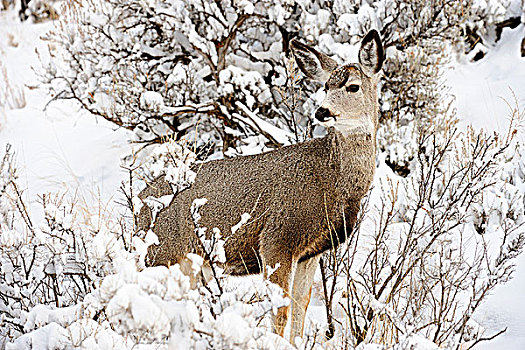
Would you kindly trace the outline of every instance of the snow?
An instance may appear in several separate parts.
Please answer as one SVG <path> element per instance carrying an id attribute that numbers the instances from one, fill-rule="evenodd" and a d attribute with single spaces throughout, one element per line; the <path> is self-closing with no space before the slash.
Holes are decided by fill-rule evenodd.
<path id="1" fill-rule="evenodd" d="M 4 150 L 7 143 L 11 143 L 14 147 L 21 182 L 27 189 L 25 196 L 33 201 L 42 193 L 59 191 L 73 193 L 77 192 L 79 199 L 88 203 L 96 199 L 103 203 L 109 203 L 115 194 L 121 180 L 125 174 L 120 167 L 120 159 L 129 149 L 127 132 L 121 129 L 117 130 L 115 126 L 100 118 L 94 118 L 73 103 L 52 103 L 48 105 L 45 91 L 31 88 L 38 83 L 32 68 L 39 62 L 34 48 L 42 49 L 46 43 L 35 38 L 52 27 L 52 23 L 36 24 L 21 24 L 15 17 L 15 12 L 1 12 L 0 17 L 0 60 L 7 69 L 8 78 L 12 85 L 22 87 L 28 104 L 21 109 L 0 108 L 0 148 Z M 7 44 L 6 38 L 11 36 L 18 45 L 14 47 Z M 38 214 L 41 207 L 33 202 L 30 209 Z"/>
<path id="2" fill-rule="evenodd" d="M 441 349 L 437 345 L 426 339 L 422 337 L 415 335 L 410 335 L 406 336 L 403 336 L 399 344 L 395 345 L 392 350 L 410 349 L 425 350 L 436 350 Z"/>
<path id="3" fill-rule="evenodd" d="M 266 132 L 272 136 L 276 141 L 283 145 L 289 144 L 294 137 L 292 134 L 282 130 L 274 126 L 258 117 L 255 113 L 251 111 L 244 105 L 240 102 L 236 102 L 237 106 L 245 113 L 249 116 L 249 119 L 238 115 L 235 117 L 249 125 L 253 125 L 256 130 L 261 130 Z"/>
<path id="4" fill-rule="evenodd" d="M 18 339 L 15 344 L 6 344 L 6 350 L 30 349 L 39 350 L 46 350 L 55 347 L 55 345 L 61 343 L 66 337 L 65 330 L 56 323 L 51 323 L 31 333 L 31 336 L 23 336 Z"/>
<path id="5" fill-rule="evenodd" d="M 67 323 L 72 323 L 78 316 L 79 309 L 79 305 L 58 309 L 55 310 L 47 306 L 43 305 L 38 305 L 33 308 L 27 317 L 26 326 L 29 329 L 39 328 L 50 323 L 56 323 L 60 324 Z"/>
<path id="6" fill-rule="evenodd" d="M 145 91 L 147 92 L 142 93 L 140 97 L 140 104 L 142 108 L 147 109 L 159 111 L 164 105 L 163 97 L 158 92 L 152 91 Z"/>
<path id="7" fill-rule="evenodd" d="M 38 62 L 34 47 L 42 48 L 45 44 L 37 39 L 39 34 L 49 29 L 53 24 L 20 24 L 12 12 L 0 12 L 0 61 L 6 69 L 10 83 L 24 93 L 26 104 L 21 108 L 13 109 L 14 105 L 0 106 L 0 149 L 10 142 L 16 151 L 19 173 L 26 191 L 23 195 L 32 201 L 30 210 L 36 214 L 35 220 L 39 222 L 43 214 L 35 199 L 44 192 L 74 192 L 86 206 L 111 205 L 121 182 L 128 175 L 120 167 L 122 157 L 130 152 L 129 134 L 100 118 L 96 118 L 81 109 L 75 103 L 62 101 L 49 104 L 45 91 L 29 88 L 35 85 L 36 78 L 30 67 Z M 521 25 L 515 30 L 504 29 L 501 41 L 489 49 L 486 58 L 472 64 L 463 57 L 460 62 L 453 62 L 445 77 L 451 85 L 462 128 L 471 123 L 476 128 L 506 132 L 508 128 L 508 120 L 500 117 L 509 114 L 508 101 L 512 106 L 515 95 L 520 106 L 525 106 L 525 59 L 519 56 L 519 44 L 525 33 L 525 26 Z M 189 282 L 185 281 L 174 268 L 139 273 L 131 270 L 127 276 L 104 278 L 100 297 L 108 302 L 108 316 L 121 324 L 132 322 L 128 327 L 148 329 L 158 335 L 179 334 L 181 338 L 173 337 L 169 348 L 186 348 L 190 343 L 186 324 L 195 321 L 195 310 L 179 310 L 193 306 L 174 303 L 167 304 L 151 294 L 171 294 L 174 299 L 181 298 L 180 292 L 189 289 Z M 507 332 L 493 341 L 480 344 L 477 349 L 521 349 L 525 343 L 525 293 L 525 255 L 518 258 L 515 278 L 505 285 L 498 287 L 475 317 L 481 325 L 488 328 L 488 336 L 508 327 Z M 121 337 L 100 327 L 96 322 L 75 323 L 77 307 L 57 311 L 39 305 L 27 317 L 27 327 L 34 328 L 44 324 L 29 337 L 23 337 L 7 348 L 23 348 L 46 349 L 71 333 L 80 338 L 85 330 L 91 330 L 93 348 L 126 347 Z M 241 329 L 252 329 L 233 307 L 219 316 L 216 329 L 228 343 L 245 342 L 252 334 Z M 278 142 L 287 145 L 294 136 L 258 118 L 248 100 L 246 106 L 238 102 L 238 106 L 248 117 L 236 116 L 247 124 L 265 130 Z M 399 348 L 436 349 L 435 345 L 412 335 L 405 338 Z M 141 96 L 141 103 L 150 108 L 163 107 L 162 95 L 149 90 Z M 308 311 L 308 327 L 324 319 L 324 309 L 316 299 Z M 257 343 L 262 348 L 285 347 L 290 345 L 271 333 Z M 229 76 L 220 77 L 251 89 L 259 89 L 253 82 L 261 78 L 255 72 L 248 81 L 237 81 L 232 69 Z M 339 25 L 351 27 L 349 23 L 360 18 L 340 18 Z M 241 0 L 245 13 L 253 11 L 252 2 Z M 239 228 L 251 218 L 246 213 L 232 231 Z M 174 170 L 169 174 L 177 184 L 181 183 L 180 174 Z M 173 314 L 186 315 L 189 319 L 180 319 L 178 324 L 170 318 Z M 164 208 L 171 200 L 171 195 L 158 199 Z M 195 255 L 192 260 L 197 270 L 203 263 Z M 314 20 L 326 21 L 326 14 L 320 11 Z M 106 246 L 106 237 L 99 234 L 100 246 Z M 362 345 L 360 349 L 377 349 L 376 345 Z M 196 208 L 205 205 L 205 198 L 195 203 Z M 371 16 L 364 10 L 356 16 Z M 485 198 L 486 202 L 499 199 L 496 193 L 492 199 Z M 10 241 L 9 237 L 1 236 L 2 240 Z M 348 45 L 349 52 L 355 47 Z M 219 239 L 221 233 L 214 231 Z M 173 72 L 177 77 L 182 72 Z M 16 42 L 16 47 L 8 41 Z"/>
<path id="8" fill-rule="evenodd" d="M 525 36 L 525 28 L 523 24 L 513 30 L 504 29 L 501 41 L 495 46 L 490 48 L 487 55 L 482 60 L 472 63 L 468 62 L 464 59 L 460 62 L 452 65 L 445 76 L 451 87 L 451 91 L 456 97 L 455 104 L 457 108 L 461 128 L 470 125 L 478 129 L 493 130 L 506 134 L 508 130 L 509 105 L 515 107 L 514 94 L 521 109 L 525 104 L 525 66 L 524 59 L 520 55 L 520 47 L 521 41 Z"/>
<path id="9" fill-rule="evenodd" d="M 486 57 L 479 61 L 474 63 L 464 61 L 454 62 L 446 75 L 446 79 L 451 85 L 451 91 L 456 97 L 455 103 L 460 121 L 460 128 L 470 124 L 476 129 L 494 130 L 507 134 L 510 120 L 501 116 L 509 116 L 509 104 L 515 108 L 514 94 L 521 109 L 525 108 L 525 59 L 520 56 L 519 48 L 522 40 L 525 36 L 525 28 L 523 24 L 513 30 L 504 29 L 501 40 L 496 46 L 490 48 Z M 478 322 L 488 330 L 486 336 L 491 336 L 508 326 L 507 331 L 502 335 L 489 342 L 483 342 L 475 348 L 480 349 L 501 349 L 514 350 L 523 349 L 525 342 L 525 293 L 525 256 L 521 255 L 516 262 L 517 266 L 513 279 L 507 284 L 498 286 L 475 316 Z M 525 137 L 522 130 L 518 135 L 523 141 Z"/>
<path id="10" fill-rule="evenodd" d="M 243 213 L 241 216 L 241 220 L 235 225 L 231 228 L 232 235 L 236 233 L 242 226 L 242 225 L 246 224 L 251 217 L 252 216 L 248 213 Z"/>

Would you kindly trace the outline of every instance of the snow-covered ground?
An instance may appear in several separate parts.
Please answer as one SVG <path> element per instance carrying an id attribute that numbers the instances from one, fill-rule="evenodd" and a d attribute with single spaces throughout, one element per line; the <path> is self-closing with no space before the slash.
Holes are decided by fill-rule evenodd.
<path id="1" fill-rule="evenodd" d="M 120 158 L 129 152 L 128 135 L 101 119 L 97 119 L 82 111 L 73 103 L 63 101 L 52 103 L 45 108 L 48 98 L 42 90 L 32 88 L 36 83 L 36 77 L 30 66 L 39 64 L 35 49 L 46 45 L 38 36 L 51 27 L 51 23 L 37 24 L 19 23 L 13 11 L 0 13 L 0 62 L 6 69 L 10 86 L 22 88 L 25 94 L 26 106 L 20 109 L 0 108 L 0 148 L 5 148 L 5 144 L 12 143 L 16 152 L 19 175 L 26 190 L 25 195 L 33 202 L 32 209 L 38 214 L 39 207 L 34 203 L 38 195 L 46 192 L 67 191 L 77 192 L 80 200 L 85 200 L 88 205 L 109 204 L 117 192 L 120 182 L 127 174 L 120 169 Z M 483 60 L 475 63 L 464 62 L 454 63 L 446 75 L 447 80 L 456 96 L 456 106 L 462 122 L 461 127 L 470 124 L 490 130 L 506 131 L 507 126 L 508 106 L 505 100 L 513 104 L 512 90 L 516 96 L 522 109 L 525 104 L 525 59 L 519 56 L 520 41 L 525 35 L 525 28 L 522 24 L 517 29 L 504 31 L 501 41 L 491 49 Z M 518 262 L 515 278 L 506 285 L 498 287 L 476 316 L 479 322 L 494 333 L 508 326 L 507 332 L 492 342 L 481 344 L 480 349 L 523 349 L 525 345 L 525 293 L 525 257 L 521 256 Z M 313 319 L 320 319 L 319 313 L 324 312 L 321 304 L 314 301 L 309 313 Z"/>
<path id="2" fill-rule="evenodd" d="M 478 62 L 454 64 L 446 76 L 448 82 L 451 86 L 452 92 L 456 97 L 455 103 L 460 120 L 460 128 L 470 124 L 477 128 L 483 128 L 487 130 L 496 130 L 503 133 L 508 132 L 510 106 L 516 108 L 514 94 L 521 111 L 525 108 L 525 58 L 520 56 L 520 44 L 525 35 L 525 26 L 521 25 L 514 30 L 504 29 L 501 40 L 496 46 L 491 48 L 486 57 Z M 507 327 L 507 332 L 490 342 L 481 343 L 478 349 L 499 349 L 516 350 L 525 348 L 525 287 L 525 255 L 518 258 L 514 279 L 505 285 L 498 286 L 493 294 L 481 308 L 476 316 L 477 320 L 491 332 L 489 336 Z M 525 135 L 521 132 L 519 136 L 521 140 L 525 140 Z"/>
<path id="3" fill-rule="evenodd" d="M 120 168 L 120 158 L 130 149 L 125 131 L 114 126 L 101 118 L 97 119 L 82 110 L 73 102 L 61 101 L 48 104 L 49 98 L 43 90 L 33 88 L 37 83 L 37 77 L 32 68 L 39 64 L 35 48 L 44 53 L 45 42 L 40 40 L 40 36 L 52 27 L 52 23 L 36 24 L 20 23 L 13 12 L 0 14 L 0 61 L 7 71 L 7 82 L 12 89 L 23 89 L 27 106 L 21 109 L 0 108 L 0 145 L 3 154 L 6 142 L 12 144 L 15 150 L 21 184 L 25 186 L 27 199 L 32 203 L 31 208 L 37 216 L 41 207 L 34 202 L 38 195 L 49 192 L 66 191 L 76 192 L 78 199 L 94 205 L 93 199 L 102 204 L 110 204 L 112 198 L 117 192 L 121 179 L 125 175 Z"/>
<path id="4" fill-rule="evenodd" d="M 511 30 L 507 28 L 503 31 L 501 40 L 495 46 L 490 48 L 486 56 L 481 60 L 473 63 L 467 62 L 464 57 L 459 59 L 460 63 L 454 63 L 445 76 L 448 84 L 450 85 L 452 94 L 456 96 L 455 105 L 461 122 L 460 128 L 470 124 L 477 128 L 483 128 L 487 130 L 496 130 L 503 133 L 508 132 L 509 103 L 514 109 L 515 105 L 514 95 L 522 109 L 525 104 L 525 58 L 520 57 L 520 44 L 525 35 L 525 27 L 521 25 L 515 29 Z"/>

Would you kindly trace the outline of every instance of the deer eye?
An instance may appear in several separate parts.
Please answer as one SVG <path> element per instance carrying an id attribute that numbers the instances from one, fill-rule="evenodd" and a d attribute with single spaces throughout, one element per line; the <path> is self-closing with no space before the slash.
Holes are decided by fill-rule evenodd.
<path id="1" fill-rule="evenodd" d="M 352 84 L 348 86 L 347 85 L 346 90 L 350 92 L 354 92 L 354 93 L 358 91 L 359 91 L 360 87 L 360 86 L 356 84 Z"/>

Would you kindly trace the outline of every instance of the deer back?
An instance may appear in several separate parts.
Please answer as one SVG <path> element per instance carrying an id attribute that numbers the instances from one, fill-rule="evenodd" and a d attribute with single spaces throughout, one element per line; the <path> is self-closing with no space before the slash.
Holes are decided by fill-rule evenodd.
<path id="1" fill-rule="evenodd" d="M 169 206 L 160 212 L 152 228 L 159 238 L 160 245 L 150 247 L 149 258 L 151 264 L 172 264 L 179 261 L 187 253 L 202 253 L 200 242 L 194 232 L 194 225 L 190 213 L 191 203 L 198 198 L 207 198 L 208 202 L 200 210 L 201 218 L 200 225 L 211 231 L 213 227 L 219 228 L 226 242 L 225 247 L 229 272 L 234 274 L 257 273 L 261 271 L 260 245 L 274 245 L 279 252 L 304 257 L 315 255 L 331 247 L 333 243 L 344 239 L 352 225 L 362 197 L 372 181 L 375 158 L 375 147 L 371 135 L 358 135 L 351 140 L 332 129 L 327 136 L 262 154 L 215 161 L 194 165 L 197 176 L 194 185 L 175 196 Z M 172 193 L 171 187 L 160 177 L 139 195 L 143 199 L 149 196 L 158 197 Z M 151 222 L 151 211 L 144 205 L 139 215 L 139 227 L 147 230 Z M 250 220 L 233 234 L 230 228 L 237 224 L 244 213 L 250 214 Z"/>

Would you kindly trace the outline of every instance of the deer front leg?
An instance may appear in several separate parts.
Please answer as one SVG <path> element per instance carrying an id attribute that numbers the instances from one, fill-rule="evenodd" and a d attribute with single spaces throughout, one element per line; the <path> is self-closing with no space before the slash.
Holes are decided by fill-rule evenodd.
<path id="1" fill-rule="evenodd" d="M 280 259 L 264 258 L 264 264 L 265 277 L 267 277 L 267 266 L 274 267 L 278 262 L 279 267 L 269 278 L 270 281 L 280 286 L 284 290 L 285 296 L 291 298 L 291 287 L 293 282 L 293 278 L 297 264 L 297 260 L 290 257 L 283 258 L 282 255 Z M 277 313 L 273 318 L 273 324 L 275 333 L 281 336 L 284 336 L 284 331 L 287 323 L 290 306 L 286 306 L 278 309 Z"/>
<path id="2" fill-rule="evenodd" d="M 298 263 L 295 275 L 293 278 L 291 322 L 290 337 L 290 343 L 295 345 L 295 337 L 302 337 L 303 333 L 306 312 L 310 301 L 313 281 L 314 277 L 321 255 L 320 255 Z"/>

